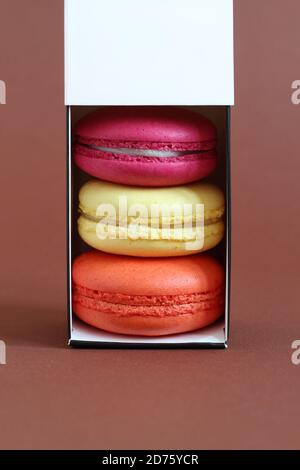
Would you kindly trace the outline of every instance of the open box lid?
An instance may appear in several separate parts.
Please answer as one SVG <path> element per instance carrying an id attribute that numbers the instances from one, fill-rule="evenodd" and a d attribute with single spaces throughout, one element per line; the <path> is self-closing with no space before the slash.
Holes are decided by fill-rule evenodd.
<path id="1" fill-rule="evenodd" d="M 65 0 L 65 105 L 232 105 L 234 100 L 233 45 L 233 0 Z"/>

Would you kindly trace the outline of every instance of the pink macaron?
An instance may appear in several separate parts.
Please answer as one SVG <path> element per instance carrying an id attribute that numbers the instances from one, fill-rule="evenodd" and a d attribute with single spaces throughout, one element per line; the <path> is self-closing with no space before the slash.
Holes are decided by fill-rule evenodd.
<path id="1" fill-rule="evenodd" d="M 74 133 L 75 141 L 73 148 L 73 155 L 77 166 L 87 173 L 100 179 L 122 184 L 141 186 L 170 186 L 184 184 L 201 179 L 209 175 L 216 168 L 217 153 L 216 149 L 217 135 L 215 126 L 205 117 L 195 112 L 183 108 L 171 107 L 134 106 L 112 107 L 100 107 L 100 109 L 86 116 L 77 123 Z"/>

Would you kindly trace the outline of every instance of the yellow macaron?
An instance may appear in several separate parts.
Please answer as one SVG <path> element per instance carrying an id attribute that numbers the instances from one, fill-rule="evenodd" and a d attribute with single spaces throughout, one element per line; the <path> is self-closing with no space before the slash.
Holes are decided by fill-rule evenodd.
<path id="1" fill-rule="evenodd" d="M 149 188 L 122 185 L 96 180 L 92 180 L 83 185 L 79 193 L 79 209 L 78 230 L 81 237 L 87 244 L 96 249 L 109 253 L 145 257 L 155 257 L 182 256 L 208 250 L 216 246 L 223 238 L 225 229 L 223 219 L 225 208 L 225 202 L 223 193 L 217 186 L 206 183 L 196 183 L 173 187 Z"/>

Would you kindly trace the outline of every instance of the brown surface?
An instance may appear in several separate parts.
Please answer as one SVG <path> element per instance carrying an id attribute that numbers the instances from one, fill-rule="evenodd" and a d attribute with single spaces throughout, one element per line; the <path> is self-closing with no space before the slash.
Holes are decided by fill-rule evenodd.
<path id="1" fill-rule="evenodd" d="M 299 196 L 300 148 L 299 135 L 300 107 L 292 106 L 290 100 L 290 83 L 299 78 L 300 5 L 298 0 L 235 0 L 236 44 L 236 106 L 233 112 L 233 143 L 232 166 L 233 186 L 232 337 L 229 351 L 95 351 L 65 349 L 65 179 L 63 79 L 63 0 L 0 0 L 1 21 L 0 36 L 0 79 L 6 80 L 8 89 L 7 106 L 0 106 L 1 200 L 1 300 L 0 337 L 7 341 L 8 364 L 0 367 L 0 448 L 299 448 L 299 402 L 300 368 L 290 364 L 291 342 L 300 337 L 299 296 L 300 223 L 299 218 Z"/>

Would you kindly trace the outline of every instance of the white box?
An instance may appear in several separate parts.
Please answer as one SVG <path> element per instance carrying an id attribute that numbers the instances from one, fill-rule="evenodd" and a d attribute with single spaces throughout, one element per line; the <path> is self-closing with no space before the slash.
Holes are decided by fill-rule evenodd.
<path id="1" fill-rule="evenodd" d="M 74 346 L 171 347 L 225 347 L 228 341 L 229 327 L 230 242 L 230 107 L 234 102 L 233 25 L 233 0 L 65 0 L 65 103 L 67 107 L 68 125 L 68 279 L 69 305 L 69 344 Z M 227 280 L 225 319 L 210 327 L 196 332 L 161 338 L 137 338 L 106 333 L 84 325 L 73 317 L 71 301 L 72 290 L 71 267 L 74 250 L 74 213 L 73 200 L 77 195 L 73 194 L 74 173 L 71 150 L 72 124 L 78 116 L 86 113 L 92 107 L 106 105 L 170 105 L 191 106 L 217 121 L 220 134 L 220 150 L 224 155 L 224 186 L 227 202 L 227 231 L 224 249 Z"/>
<path id="2" fill-rule="evenodd" d="M 234 97 L 233 62 L 233 0 L 65 0 L 65 105 L 142 105 L 232 105 Z"/>

